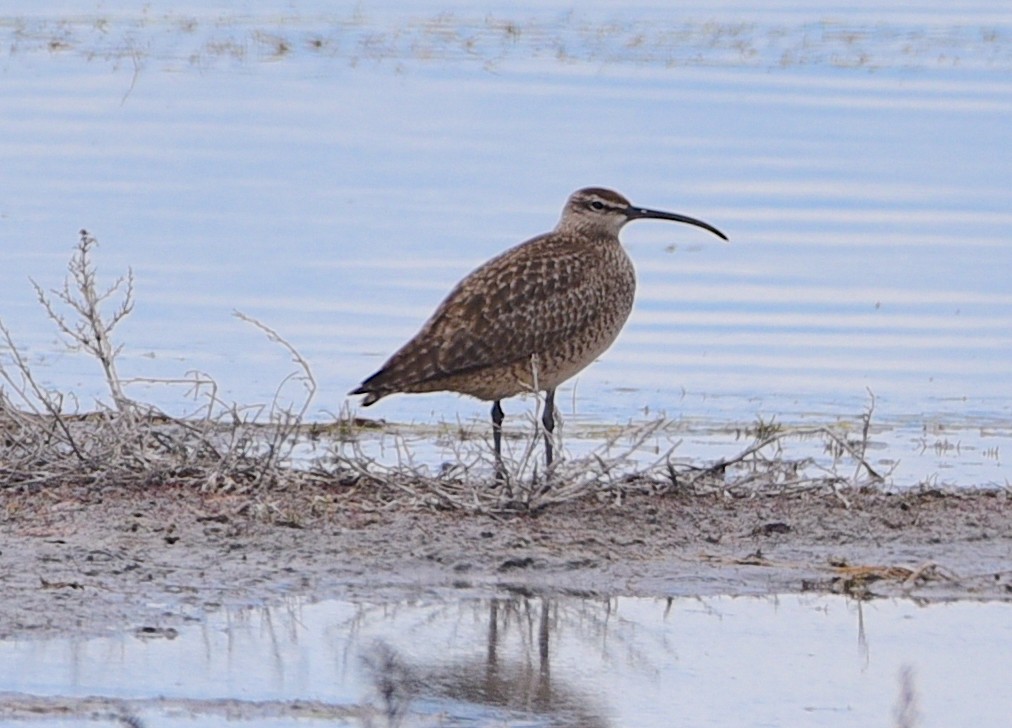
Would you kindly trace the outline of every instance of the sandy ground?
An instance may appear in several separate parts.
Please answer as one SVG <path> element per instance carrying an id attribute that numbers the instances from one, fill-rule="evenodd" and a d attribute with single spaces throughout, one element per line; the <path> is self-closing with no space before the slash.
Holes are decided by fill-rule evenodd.
<path id="1" fill-rule="evenodd" d="M 135 631 L 155 634 L 197 621 L 223 605 L 268 604 L 295 593 L 313 599 L 333 597 L 379 600 L 424 596 L 465 596 L 507 591 L 548 594 L 645 596 L 843 592 L 862 597 L 905 595 L 920 599 L 1012 599 L 1012 495 L 1007 491 L 884 493 L 848 493 L 849 507 L 832 494 L 727 499 L 711 496 L 633 496 L 620 505 L 583 500 L 533 514 L 482 515 L 397 508 L 387 513 L 328 488 L 256 497 L 210 495 L 168 486 L 148 490 L 70 487 L 4 494 L 0 533 L 0 638 Z M 298 515 L 265 519 L 264 512 Z"/>

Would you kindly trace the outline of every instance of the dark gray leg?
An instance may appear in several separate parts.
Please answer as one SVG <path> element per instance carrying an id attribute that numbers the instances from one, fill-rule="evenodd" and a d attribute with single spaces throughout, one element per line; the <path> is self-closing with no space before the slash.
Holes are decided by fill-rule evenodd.
<path id="1" fill-rule="evenodd" d="M 502 424 L 504 416 L 500 401 L 496 400 L 492 407 L 491 414 L 493 427 L 492 427 L 496 466 L 496 476 L 497 480 L 503 480 L 505 476 L 505 469 L 502 462 L 501 452 Z"/>
<path id="2" fill-rule="evenodd" d="M 546 470 L 551 466 L 553 459 L 553 454 L 552 435 L 554 431 L 555 424 L 554 413 L 555 408 L 554 403 L 555 389 L 550 389 L 546 391 L 546 396 L 542 420 L 545 430 L 544 436 L 546 452 Z"/>

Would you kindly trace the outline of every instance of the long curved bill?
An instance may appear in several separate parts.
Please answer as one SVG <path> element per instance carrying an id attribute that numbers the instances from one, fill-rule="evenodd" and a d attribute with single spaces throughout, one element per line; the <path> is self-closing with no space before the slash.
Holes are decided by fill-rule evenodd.
<path id="1" fill-rule="evenodd" d="M 693 225 L 704 229 L 727 241 L 728 237 L 719 230 L 706 222 L 687 216 L 668 212 L 630 206 L 625 212 L 630 220 L 637 219 L 655 219 L 668 220 Z"/>

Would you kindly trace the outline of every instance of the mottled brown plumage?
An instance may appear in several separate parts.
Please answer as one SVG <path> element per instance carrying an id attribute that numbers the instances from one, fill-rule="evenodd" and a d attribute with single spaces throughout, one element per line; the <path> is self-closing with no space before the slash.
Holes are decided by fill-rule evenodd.
<path id="1" fill-rule="evenodd" d="M 634 268 L 617 237 L 625 222 L 642 218 L 666 219 L 700 226 L 723 238 L 723 234 L 706 223 L 680 215 L 633 207 L 622 195 L 604 188 L 585 188 L 571 195 L 555 230 L 518 245 L 475 269 L 454 288 L 416 335 L 351 394 L 365 394 L 364 406 L 392 393 L 455 391 L 493 402 L 493 428 L 498 463 L 502 415 L 500 399 L 536 389 L 547 392 L 544 422 L 549 433 L 553 429 L 553 400 L 555 388 L 590 364 L 612 344 L 631 312 L 636 285 Z M 551 442 L 546 434 L 546 458 L 551 463 Z"/>

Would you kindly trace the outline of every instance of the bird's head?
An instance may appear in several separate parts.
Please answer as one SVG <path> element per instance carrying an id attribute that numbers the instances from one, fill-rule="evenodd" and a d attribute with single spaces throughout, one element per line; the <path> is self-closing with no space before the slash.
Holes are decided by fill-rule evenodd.
<path id="1" fill-rule="evenodd" d="M 591 187 L 576 191 L 568 199 L 556 230 L 560 232 L 574 232 L 584 234 L 600 234 L 616 237 L 623 226 L 630 221 L 638 219 L 657 219 L 674 221 L 694 225 L 705 229 L 725 240 L 726 236 L 714 227 L 700 220 L 679 214 L 642 208 L 634 206 L 622 195 L 609 189 Z"/>

